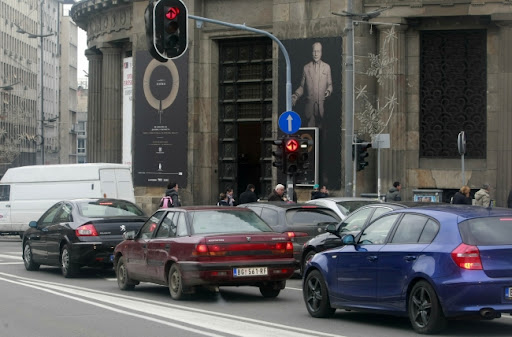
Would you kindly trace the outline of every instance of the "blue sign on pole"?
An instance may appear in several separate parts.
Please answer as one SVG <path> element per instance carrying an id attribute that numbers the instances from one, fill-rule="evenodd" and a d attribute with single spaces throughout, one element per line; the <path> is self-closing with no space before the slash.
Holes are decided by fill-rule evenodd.
<path id="1" fill-rule="evenodd" d="M 299 115 L 295 112 L 293 111 L 286 111 L 280 115 L 278 122 L 279 127 L 284 133 L 289 134 L 293 134 L 297 132 L 300 128 L 301 126 L 301 119 Z"/>

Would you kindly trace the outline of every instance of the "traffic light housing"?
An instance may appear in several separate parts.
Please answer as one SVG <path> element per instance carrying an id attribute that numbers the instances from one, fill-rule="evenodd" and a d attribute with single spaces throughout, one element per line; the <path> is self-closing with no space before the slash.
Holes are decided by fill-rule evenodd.
<path id="1" fill-rule="evenodd" d="M 292 136 L 285 136 L 283 140 L 284 146 L 283 145 L 284 151 L 284 158 L 285 156 L 284 165 L 285 171 L 284 169 L 283 173 L 288 174 L 294 174 L 298 173 L 299 169 L 299 153 L 300 145 L 299 138 Z"/>
<path id="2" fill-rule="evenodd" d="M 299 147 L 298 166 L 298 170 L 300 173 L 304 173 L 309 167 L 310 163 L 309 162 L 309 157 L 310 145 L 312 145 L 312 141 L 308 139 L 301 138 L 297 140 L 299 141 Z"/>
<path id="3" fill-rule="evenodd" d="M 150 29 L 152 36 L 152 47 L 148 48 L 152 56 L 159 61 L 164 62 L 169 59 L 177 58 L 184 54 L 188 46 L 188 10 L 184 3 L 180 0 L 159 0 L 154 2 L 153 11 L 153 15 L 147 15 L 146 26 L 146 35 L 149 36 L 148 27 L 148 21 L 152 21 L 152 29 Z M 153 5 L 150 3 L 149 8 Z"/>
<path id="4" fill-rule="evenodd" d="M 364 170 L 365 167 L 369 165 L 369 163 L 365 159 L 369 156 L 368 149 L 372 147 L 372 144 L 369 142 L 359 141 L 359 139 L 357 145 L 356 143 L 357 155 L 357 163 L 356 167 L 358 172 L 359 171 Z"/>
<path id="5" fill-rule="evenodd" d="M 147 48 L 152 57 L 157 60 L 161 62 L 165 62 L 168 60 L 161 56 L 157 51 L 156 46 L 161 44 L 160 39 L 156 37 L 158 36 L 154 30 L 154 2 L 149 2 L 148 6 L 147 6 L 144 14 Z"/>
<path id="6" fill-rule="evenodd" d="M 284 173 L 284 166 L 285 168 L 284 161 L 285 159 L 283 155 L 283 146 L 284 144 L 282 139 L 277 139 L 279 140 L 273 140 L 273 145 L 277 146 L 277 148 L 271 152 L 274 157 L 274 160 L 272 164 L 273 166 L 278 168 L 282 170 Z"/>

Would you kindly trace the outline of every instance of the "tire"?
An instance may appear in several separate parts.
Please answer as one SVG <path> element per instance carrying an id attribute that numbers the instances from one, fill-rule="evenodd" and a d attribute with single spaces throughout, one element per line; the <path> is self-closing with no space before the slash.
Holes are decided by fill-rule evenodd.
<path id="1" fill-rule="evenodd" d="M 132 290 L 135 288 L 136 282 L 129 277 L 124 259 L 123 257 L 120 257 L 119 262 L 118 260 L 116 271 L 117 281 L 118 285 L 121 290 Z"/>
<path id="2" fill-rule="evenodd" d="M 434 289 L 427 281 L 420 281 L 414 285 L 409 295 L 408 304 L 408 315 L 413 328 L 417 333 L 426 334 L 433 334 L 437 333 L 446 327 L 447 321 L 444 315 L 440 304 Z"/>
<path id="3" fill-rule="evenodd" d="M 27 242 L 24 243 L 23 252 L 23 259 L 26 270 L 31 271 L 35 271 L 39 270 L 40 266 L 40 264 L 35 263 L 33 260 L 33 256 L 30 244 Z"/>
<path id="4" fill-rule="evenodd" d="M 314 255 L 316 255 L 316 252 L 313 250 L 312 250 L 308 252 L 304 258 L 303 263 L 301 267 L 301 274 L 304 275 L 304 272 L 306 268 L 307 263 L 311 260 Z"/>
<path id="5" fill-rule="evenodd" d="M 172 299 L 177 300 L 183 300 L 186 296 L 184 290 L 183 278 L 180 270 L 178 265 L 175 262 L 171 267 L 169 272 L 168 281 L 169 291 Z"/>
<path id="6" fill-rule="evenodd" d="M 277 285 L 271 284 L 267 284 L 259 287 L 260 292 L 264 298 L 276 298 L 279 294 L 281 290 L 280 288 L 277 288 Z"/>
<path id="7" fill-rule="evenodd" d="M 69 245 L 66 244 L 62 249 L 61 254 L 61 269 L 62 273 L 65 278 L 71 278 L 75 276 L 78 272 L 80 268 L 78 264 L 74 263 L 71 262 L 71 251 Z"/>
<path id="8" fill-rule="evenodd" d="M 331 307 L 326 284 L 322 275 L 317 269 L 308 274 L 304 283 L 303 291 L 303 295 L 307 310 L 312 317 L 319 318 L 326 318 L 332 316 L 336 309 Z"/>

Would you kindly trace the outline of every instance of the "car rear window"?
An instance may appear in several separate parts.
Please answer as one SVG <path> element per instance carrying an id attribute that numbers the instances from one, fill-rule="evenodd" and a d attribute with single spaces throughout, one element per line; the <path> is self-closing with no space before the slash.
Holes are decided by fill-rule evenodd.
<path id="1" fill-rule="evenodd" d="M 80 214 L 85 217 L 96 218 L 110 217 L 125 216 L 144 216 L 143 211 L 133 204 L 127 201 L 121 200 L 110 200 L 106 201 L 88 201 L 78 202 L 78 209 Z"/>
<path id="2" fill-rule="evenodd" d="M 512 245 L 512 217 L 486 217 L 484 218 L 477 218 L 464 221 L 459 224 L 459 229 L 464 243 L 471 245 L 482 246 L 505 245 Z"/>
<path id="3" fill-rule="evenodd" d="M 191 212 L 189 213 L 192 225 L 192 229 L 195 234 L 222 233 L 235 233 L 258 232 L 272 232 L 273 230 L 260 218 L 253 212 L 238 211 L 234 209 L 227 211 L 219 210 L 199 211 Z"/>
<path id="4" fill-rule="evenodd" d="M 330 209 L 316 208 L 298 208 L 296 209 L 291 209 L 286 212 L 287 223 L 291 225 L 298 223 L 302 225 L 305 224 L 310 224 L 315 226 L 319 223 L 328 222 L 339 222 L 340 220 L 336 213 Z"/>

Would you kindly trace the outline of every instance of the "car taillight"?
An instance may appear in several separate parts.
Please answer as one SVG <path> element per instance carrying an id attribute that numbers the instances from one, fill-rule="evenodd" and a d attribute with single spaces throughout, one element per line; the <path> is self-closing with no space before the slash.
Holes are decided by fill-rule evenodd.
<path id="1" fill-rule="evenodd" d="M 207 245 L 203 244 L 198 244 L 196 247 L 195 251 L 193 253 L 194 256 L 208 256 L 209 254 L 208 248 Z"/>
<path id="2" fill-rule="evenodd" d="M 84 224 L 76 229 L 75 232 L 77 237 L 84 236 L 98 236 L 98 232 L 97 232 L 95 227 L 91 224 Z"/>
<path id="3" fill-rule="evenodd" d="M 453 260 L 459 267 L 463 269 L 474 270 L 483 270 L 482 265 L 478 248 L 475 246 L 473 246 L 462 243 L 456 248 L 452 251 L 451 255 Z"/>
<path id="4" fill-rule="evenodd" d="M 296 237 L 307 237 L 308 235 L 307 233 L 303 232 L 295 232 L 289 231 L 291 232 L 285 232 L 285 233 L 293 242 Z"/>

